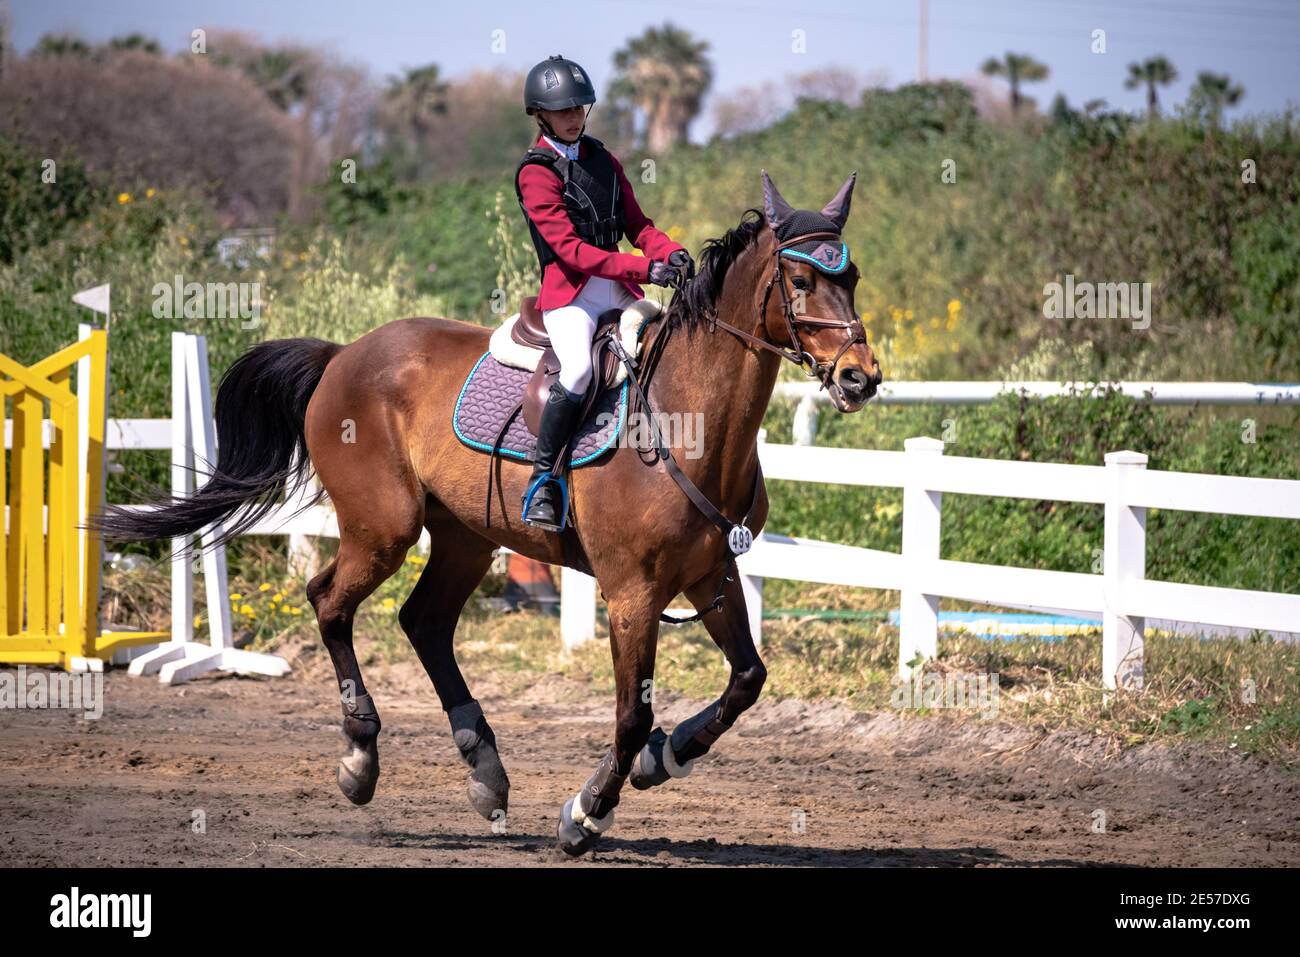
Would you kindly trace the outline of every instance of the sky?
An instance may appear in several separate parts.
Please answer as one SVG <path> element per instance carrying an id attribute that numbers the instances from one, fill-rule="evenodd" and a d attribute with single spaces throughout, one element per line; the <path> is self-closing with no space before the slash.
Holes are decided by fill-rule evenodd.
<path id="1" fill-rule="evenodd" d="M 23 53 L 47 32 L 75 32 L 94 43 L 135 31 L 150 35 L 172 53 L 188 47 L 190 30 L 201 26 L 252 31 L 267 40 L 296 41 L 327 48 L 383 77 L 433 62 L 449 77 L 480 69 L 522 70 L 556 52 L 580 62 L 592 76 L 599 94 L 611 75 L 613 52 L 648 26 L 671 22 L 707 42 L 714 69 L 713 92 L 722 94 L 834 64 L 882 79 L 891 86 L 917 78 L 919 0 L 863 0 L 857 3 L 814 3 L 792 0 L 495 0 L 490 3 L 400 0 L 100 0 L 10 0 L 15 46 Z M 1300 0 L 928 0 L 930 78 L 973 79 L 985 59 L 1010 51 L 1030 54 L 1050 67 L 1050 79 L 1024 88 L 1044 109 L 1059 90 L 1074 106 L 1103 97 L 1111 108 L 1144 109 L 1144 92 L 1123 88 L 1129 63 L 1161 52 L 1178 68 L 1179 81 L 1161 91 L 1162 106 L 1180 103 L 1200 70 L 1227 73 L 1246 88 L 1246 96 L 1229 117 L 1300 106 Z M 711 131 L 708 100 L 690 138 L 701 142 Z M 1105 30 L 1106 53 L 1093 53 L 1093 30 Z M 796 30 L 806 39 L 803 53 L 791 49 Z"/>

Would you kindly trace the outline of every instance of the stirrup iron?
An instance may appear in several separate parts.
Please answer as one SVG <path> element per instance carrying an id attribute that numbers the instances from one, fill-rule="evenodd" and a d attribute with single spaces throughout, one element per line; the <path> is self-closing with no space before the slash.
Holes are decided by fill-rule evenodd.
<path id="1" fill-rule="evenodd" d="M 549 471 L 544 471 L 532 480 L 524 498 L 521 514 L 521 520 L 525 524 L 551 531 L 559 532 L 563 531 L 566 525 L 568 509 L 568 499 L 567 482 L 564 476 L 555 476 Z M 558 508 L 559 522 L 558 526 L 536 521 L 530 521 L 526 516 L 535 494 L 547 482 L 556 484 L 560 490 L 560 500 Z"/>

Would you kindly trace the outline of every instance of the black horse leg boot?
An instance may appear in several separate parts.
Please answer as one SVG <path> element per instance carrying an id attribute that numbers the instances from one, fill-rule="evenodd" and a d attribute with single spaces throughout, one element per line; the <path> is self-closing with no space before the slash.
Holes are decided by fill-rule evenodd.
<path id="1" fill-rule="evenodd" d="M 551 385 L 539 425 L 533 472 L 523 499 L 522 519 L 524 523 L 553 531 L 562 531 L 566 520 L 568 499 L 567 485 L 562 468 L 557 469 L 557 458 L 578 424 L 576 420 L 585 395 L 569 392 L 557 379 Z"/>

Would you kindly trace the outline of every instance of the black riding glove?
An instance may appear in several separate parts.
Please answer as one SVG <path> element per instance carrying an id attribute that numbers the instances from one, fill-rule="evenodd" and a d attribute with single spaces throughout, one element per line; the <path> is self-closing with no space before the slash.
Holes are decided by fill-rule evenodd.
<path id="1" fill-rule="evenodd" d="M 689 253 L 684 249 L 677 249 L 668 258 L 668 264 L 679 269 L 684 280 L 692 279 L 695 274 L 695 265 Z"/>
<path id="2" fill-rule="evenodd" d="M 653 284 L 666 287 L 671 285 L 673 280 L 678 274 L 677 268 L 659 260 L 652 260 L 650 267 L 648 279 Z"/>

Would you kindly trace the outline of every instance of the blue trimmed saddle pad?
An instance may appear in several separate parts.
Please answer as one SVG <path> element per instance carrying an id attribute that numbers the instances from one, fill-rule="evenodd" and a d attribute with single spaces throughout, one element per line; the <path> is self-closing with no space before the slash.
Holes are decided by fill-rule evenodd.
<path id="1" fill-rule="evenodd" d="M 499 363 L 489 352 L 485 352 L 469 373 L 461 390 L 453 414 L 453 428 L 458 438 L 469 447 L 489 454 L 506 417 L 521 400 L 524 390 L 533 373 Z M 575 468 L 590 463 L 614 446 L 625 425 L 629 383 L 625 380 L 619 387 L 607 389 L 598 397 L 586 419 L 576 431 L 569 464 Z M 514 417 L 501 441 L 499 454 L 521 461 L 533 461 L 536 438 L 528 431 L 521 409 Z"/>

